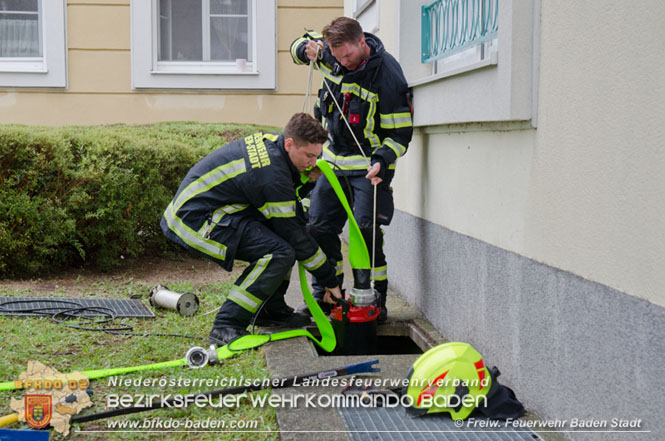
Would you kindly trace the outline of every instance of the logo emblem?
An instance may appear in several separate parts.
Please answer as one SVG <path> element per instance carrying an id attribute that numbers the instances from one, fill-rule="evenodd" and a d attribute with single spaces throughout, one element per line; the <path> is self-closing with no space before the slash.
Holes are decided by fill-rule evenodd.
<path id="1" fill-rule="evenodd" d="M 52 395 L 25 395 L 24 399 L 25 407 L 25 419 L 28 424 L 35 429 L 39 429 L 47 426 L 51 420 L 52 412 Z"/>

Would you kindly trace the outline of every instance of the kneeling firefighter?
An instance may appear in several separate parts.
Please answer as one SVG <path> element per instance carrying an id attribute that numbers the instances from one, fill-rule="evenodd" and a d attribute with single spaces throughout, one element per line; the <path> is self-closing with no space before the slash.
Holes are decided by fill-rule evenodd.
<path id="1" fill-rule="evenodd" d="M 175 196 L 162 217 L 161 228 L 167 237 L 187 249 L 211 259 L 228 271 L 232 269 L 234 259 L 246 261 L 250 264 L 235 281 L 225 302 L 217 313 L 209 339 L 212 344 L 223 345 L 247 333 L 246 329 L 255 314 L 260 310 L 255 324 L 290 327 L 301 327 L 311 322 L 308 315 L 297 313 L 285 303 L 284 295 L 288 287 L 291 269 L 297 259 L 318 280 L 323 281 L 327 292 L 326 299 L 331 301 L 330 295 L 342 298 L 334 268 L 306 230 L 297 190 L 305 181 L 303 173 L 315 165 L 328 134 L 318 121 L 306 114 L 300 112 L 290 119 L 281 135 L 269 133 L 257 133 L 222 147 L 207 156 L 189 170 Z"/>

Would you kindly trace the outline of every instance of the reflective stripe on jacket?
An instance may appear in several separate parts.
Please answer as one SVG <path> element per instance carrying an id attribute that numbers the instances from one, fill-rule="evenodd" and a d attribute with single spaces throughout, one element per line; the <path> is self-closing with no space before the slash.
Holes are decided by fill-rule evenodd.
<path id="1" fill-rule="evenodd" d="M 296 187 L 302 185 L 300 174 L 293 165 L 284 147 L 282 135 L 266 133 L 257 133 L 240 140 L 234 141 L 218 149 L 207 156 L 190 169 L 176 194 L 163 215 L 162 228 L 168 237 L 212 258 L 225 268 L 231 269 L 238 237 L 246 220 L 251 218 L 268 224 L 271 229 L 294 248 L 297 259 L 318 278 L 326 279 L 326 286 L 336 287 L 335 270 L 316 243 L 306 231 L 301 207 L 296 194 Z"/>

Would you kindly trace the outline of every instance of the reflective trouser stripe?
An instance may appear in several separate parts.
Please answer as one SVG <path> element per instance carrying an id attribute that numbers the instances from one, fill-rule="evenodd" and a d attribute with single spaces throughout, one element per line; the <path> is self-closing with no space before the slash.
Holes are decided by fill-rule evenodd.
<path id="1" fill-rule="evenodd" d="M 250 293 L 243 289 L 235 285 L 233 285 L 229 293 L 228 299 L 234 302 L 251 313 L 255 313 L 258 309 L 262 302 L 262 301 Z"/>
<path id="2" fill-rule="evenodd" d="M 189 246 L 217 260 L 224 260 L 226 255 L 226 246 L 210 239 L 203 239 L 200 234 L 187 226 L 181 219 L 174 215 L 173 211 L 173 202 L 167 208 L 165 214 L 165 218 L 170 229 Z"/>
<path id="3" fill-rule="evenodd" d="M 387 280 L 387 265 L 382 266 L 374 268 L 372 272 L 373 277 L 375 281 L 380 281 Z"/>
<path id="4" fill-rule="evenodd" d="M 255 313 L 263 301 L 247 291 L 257 280 L 259 277 L 265 270 L 272 259 L 272 254 L 268 254 L 259 259 L 252 269 L 242 282 L 238 285 L 233 285 L 230 292 L 228 299 L 234 302 L 250 312 Z"/>
<path id="5" fill-rule="evenodd" d="M 268 254 L 259 259 L 256 264 L 252 270 L 241 284 L 240 287 L 243 289 L 248 289 L 257 279 L 263 272 L 267 267 L 269 263 L 272 259 L 272 254 Z"/>

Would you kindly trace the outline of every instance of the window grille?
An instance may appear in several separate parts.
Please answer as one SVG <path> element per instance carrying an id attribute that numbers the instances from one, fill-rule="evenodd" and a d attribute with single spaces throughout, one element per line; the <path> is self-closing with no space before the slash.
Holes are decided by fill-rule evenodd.
<path id="1" fill-rule="evenodd" d="M 432 63 L 436 61 L 497 38 L 498 32 L 498 0 L 438 0 L 422 8 L 422 15 L 421 38 L 422 46 L 421 63 Z"/>

